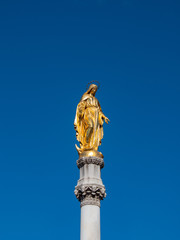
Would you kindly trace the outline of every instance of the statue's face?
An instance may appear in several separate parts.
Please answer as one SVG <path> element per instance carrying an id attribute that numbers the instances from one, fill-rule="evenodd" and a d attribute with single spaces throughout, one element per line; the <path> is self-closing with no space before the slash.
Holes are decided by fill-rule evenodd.
<path id="1" fill-rule="evenodd" d="M 91 94 L 95 95 L 96 91 L 97 91 L 97 87 L 93 87 L 91 91 Z"/>

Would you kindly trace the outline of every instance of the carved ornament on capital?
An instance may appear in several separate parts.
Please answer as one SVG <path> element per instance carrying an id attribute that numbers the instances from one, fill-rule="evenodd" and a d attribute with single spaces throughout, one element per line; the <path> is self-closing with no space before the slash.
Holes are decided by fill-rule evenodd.
<path id="1" fill-rule="evenodd" d="M 86 164 L 92 164 L 99 165 L 101 169 L 104 167 L 104 160 L 102 158 L 92 157 L 83 157 L 77 160 L 77 165 L 79 169 L 81 168 Z"/>
<path id="2" fill-rule="evenodd" d="M 103 200 L 106 196 L 105 187 L 102 185 L 79 185 L 78 187 L 77 185 L 74 192 L 77 198 L 81 203 L 81 207 L 85 205 L 96 205 L 100 207 L 100 200 Z"/>

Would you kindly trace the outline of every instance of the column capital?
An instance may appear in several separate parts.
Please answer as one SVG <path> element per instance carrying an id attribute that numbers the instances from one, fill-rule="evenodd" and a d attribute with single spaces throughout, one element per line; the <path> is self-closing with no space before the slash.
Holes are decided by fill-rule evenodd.
<path id="1" fill-rule="evenodd" d="M 83 185 L 85 184 L 81 185 L 77 185 L 74 192 L 77 198 L 81 203 L 81 207 L 85 205 L 96 205 L 100 207 L 100 200 L 103 200 L 106 196 L 105 188 L 104 185 L 90 184 Z"/>
<path id="2" fill-rule="evenodd" d="M 98 158 L 100 157 L 91 156 L 93 157 L 83 157 L 79 158 L 76 162 L 79 169 L 81 168 L 86 164 L 92 164 L 99 165 L 101 169 L 104 167 L 104 162 L 103 158 Z"/>

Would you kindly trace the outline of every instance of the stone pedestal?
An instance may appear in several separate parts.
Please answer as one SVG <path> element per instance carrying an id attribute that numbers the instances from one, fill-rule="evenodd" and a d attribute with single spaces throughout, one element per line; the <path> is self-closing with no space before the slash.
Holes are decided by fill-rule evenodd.
<path id="1" fill-rule="evenodd" d="M 80 240 L 100 240 L 100 200 L 102 200 L 106 197 L 105 188 L 102 182 L 101 175 L 101 170 L 104 166 L 103 158 L 93 157 L 83 157 L 77 160 L 77 165 L 80 170 L 80 178 L 74 192 L 77 198 L 81 204 L 81 236 Z"/>

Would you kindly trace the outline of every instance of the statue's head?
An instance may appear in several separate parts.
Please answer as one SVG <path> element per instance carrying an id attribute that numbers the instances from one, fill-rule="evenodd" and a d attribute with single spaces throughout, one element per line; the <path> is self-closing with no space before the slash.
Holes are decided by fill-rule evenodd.
<path id="1" fill-rule="evenodd" d="M 98 86 L 94 84 L 91 84 L 88 90 L 88 93 L 92 93 L 90 94 L 95 95 L 96 92 L 98 88 Z"/>
<path id="2" fill-rule="evenodd" d="M 92 80 L 94 81 L 89 82 L 87 86 L 87 89 L 86 93 L 88 94 L 92 94 L 94 96 L 96 92 L 99 88 L 100 87 L 100 83 L 98 81 Z"/>

